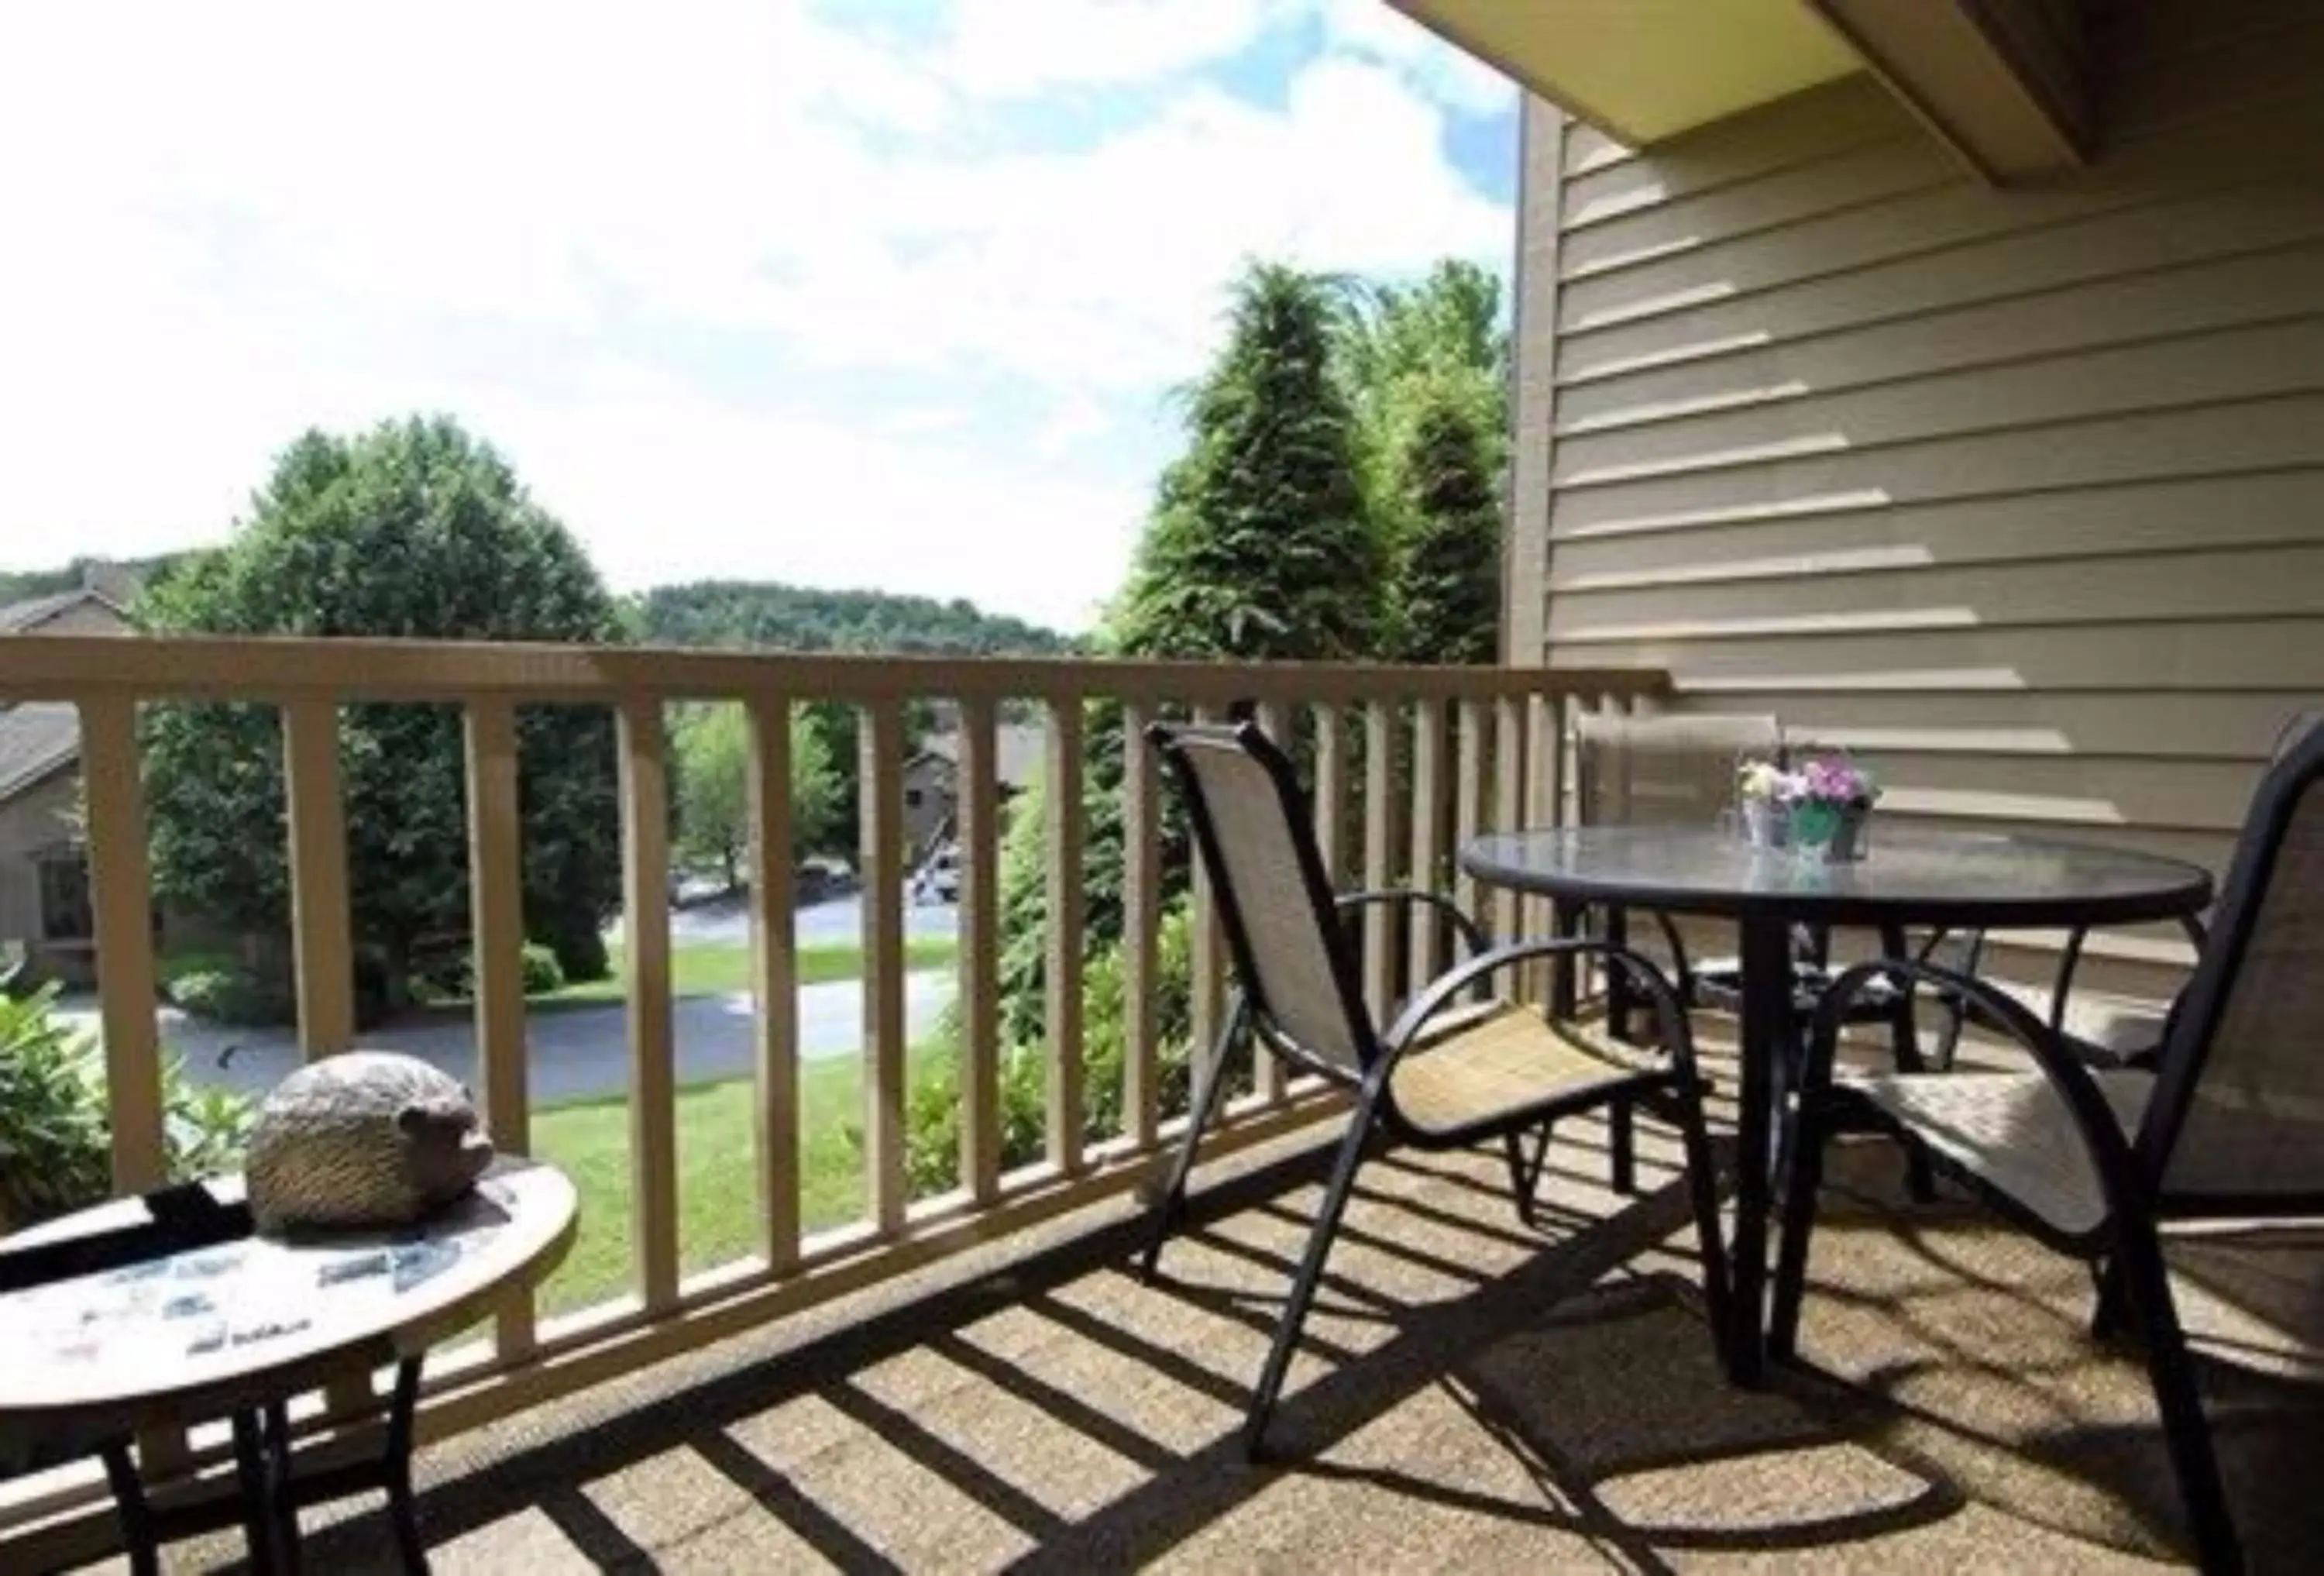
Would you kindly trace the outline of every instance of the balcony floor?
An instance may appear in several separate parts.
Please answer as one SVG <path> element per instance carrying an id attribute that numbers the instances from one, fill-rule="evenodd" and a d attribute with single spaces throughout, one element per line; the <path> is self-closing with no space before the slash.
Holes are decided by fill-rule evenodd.
<path id="1" fill-rule="evenodd" d="M 1369 1166 L 1276 1426 L 1279 1467 L 1247 1468 L 1235 1442 L 1242 1406 L 1320 1189 L 1312 1160 L 1256 1168 L 1223 1184 L 1148 1290 L 1130 1276 L 1129 1207 L 1012 1270 L 956 1276 L 929 1302 L 830 1310 L 449 1442 L 422 1454 L 421 1517 L 438 1571 L 1099 1569 L 2128 1569 L 2178 1558 L 2177 1506 L 2140 1366 L 2082 1336 L 2089 1290 L 2081 1270 L 1955 1203 L 1898 1212 L 1895 1152 L 1868 1143 L 1842 1157 L 1816 1255 L 1802 1347 L 1815 1367 L 1752 1396 L 1721 1382 L 1693 1294 L 1683 1205 L 1660 1128 L 1642 1126 L 1640 1202 L 1607 1193 L 1601 1127 L 1562 1129 L 1545 1231 L 1517 1225 L 1494 1156 L 1398 1157 Z M 2319 1391 L 2214 1355 L 2261 1336 L 2208 1300 L 2190 1319 L 2211 1332 L 2203 1377 L 2255 1569 L 2289 1567 L 2324 1540 L 2311 1465 L 2324 1450 Z M 2181 1254 L 2179 1267 L 2251 1298 L 2290 1291 L 2314 1313 L 2314 1250 L 2283 1258 L 2237 1247 Z M 309 1520 L 310 1567 L 346 1574 L 389 1569 L 383 1522 L 357 1500 L 329 1526 Z M 205 1571 L 239 1559 L 232 1539 L 175 1548 L 170 1568 Z"/>

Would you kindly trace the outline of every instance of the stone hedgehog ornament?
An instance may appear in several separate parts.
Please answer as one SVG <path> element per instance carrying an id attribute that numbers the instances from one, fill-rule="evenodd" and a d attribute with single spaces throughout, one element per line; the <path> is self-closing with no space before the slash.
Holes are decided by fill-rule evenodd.
<path id="1" fill-rule="evenodd" d="M 392 1052 L 357 1050 L 328 1057 L 290 1074 L 266 1097 L 251 1135 L 245 1166 L 247 1198 L 256 1229 L 271 1234 L 310 1227 L 344 1230 L 409 1224 L 466 1194 L 494 1157 L 467 1091 L 450 1076 L 418 1058 Z"/>

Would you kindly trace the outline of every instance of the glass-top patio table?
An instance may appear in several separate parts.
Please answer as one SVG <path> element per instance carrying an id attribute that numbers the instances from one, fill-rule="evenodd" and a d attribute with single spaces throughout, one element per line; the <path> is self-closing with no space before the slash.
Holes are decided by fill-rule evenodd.
<path id="1" fill-rule="evenodd" d="M 1462 847 L 1461 866 L 1480 882 L 1552 899 L 1565 908 L 1602 905 L 1733 919 L 1738 926 L 1742 994 L 1738 1135 L 1740 1156 L 1769 1156 L 1781 1066 L 1794 1037 L 1792 926 L 1798 924 L 1862 926 L 1893 937 L 1907 926 L 1975 928 L 2076 927 L 2185 918 L 2209 906 L 2214 894 L 2209 873 L 2190 863 L 2140 853 L 2023 837 L 1881 826 L 1861 862 L 1825 865 L 1787 850 L 1758 848 L 1715 827 L 1600 825 L 1487 834 Z M 1739 1383 L 1757 1383 L 1764 1369 L 1768 1166 L 1746 1163 L 1738 1166 L 1731 1263 L 1730 1325 L 1722 1334 L 1729 1371 Z"/>

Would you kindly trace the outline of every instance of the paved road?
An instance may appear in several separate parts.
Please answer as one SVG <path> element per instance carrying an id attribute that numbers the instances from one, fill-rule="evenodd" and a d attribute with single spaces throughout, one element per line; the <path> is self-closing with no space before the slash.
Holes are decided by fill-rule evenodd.
<path id="1" fill-rule="evenodd" d="M 629 1051 L 625 1008 L 618 1004 L 536 1012 L 529 1020 L 530 1098 L 535 1105 L 621 1093 L 628 1085 Z M 300 1064 L 295 1037 L 288 1029 L 232 1029 L 192 1023 L 171 1008 L 160 1013 L 164 1045 L 185 1060 L 189 1076 L 196 1084 L 263 1093 Z M 680 1083 L 747 1074 L 752 1066 L 753 1007 L 748 993 L 683 999 L 674 1008 L 678 1079 Z M 805 986 L 798 991 L 801 1058 L 816 1060 L 853 1054 L 862 1044 L 862 985 L 858 980 Z M 363 1044 L 417 1055 L 474 1087 L 476 1060 L 473 1022 L 465 1016 L 429 1016 L 368 1033 Z M 907 1032 L 914 1039 L 930 1031 L 954 994 L 954 977 L 949 970 L 916 972 L 907 977 Z M 78 1001 L 68 1011 L 95 1028 L 94 1006 Z"/>

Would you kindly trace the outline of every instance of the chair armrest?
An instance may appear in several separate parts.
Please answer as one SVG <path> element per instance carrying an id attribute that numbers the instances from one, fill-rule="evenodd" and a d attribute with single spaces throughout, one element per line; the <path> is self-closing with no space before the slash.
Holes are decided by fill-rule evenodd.
<path id="1" fill-rule="evenodd" d="M 1367 889 L 1340 895 L 1334 899 L 1336 912 L 1343 918 L 1367 908 L 1378 907 L 1425 908 L 1435 910 L 1448 919 L 1472 955 L 1484 954 L 1490 948 L 1490 940 L 1480 926 L 1448 898 L 1437 893 L 1413 889 Z"/>
<path id="2" fill-rule="evenodd" d="M 1802 1085 L 1803 1096 L 1829 1088 L 1838 1036 L 1849 1005 L 1869 981 L 1886 974 L 1902 989 L 1917 982 L 1958 994 L 2019 1043 L 2065 1103 L 2113 1211 L 2120 1211 L 2135 1203 L 2121 1196 L 2124 1187 L 2137 1185 L 2130 1143 L 2090 1073 L 2060 1034 L 2049 1028 L 2017 1001 L 1979 980 L 1929 963 L 1884 958 L 1855 965 L 1838 976 L 1817 1007 Z"/>
<path id="3" fill-rule="evenodd" d="M 1597 955 L 1624 969 L 1655 1004 L 1665 1044 L 1675 1065 L 1692 1082 L 1695 1077 L 1695 1062 L 1690 1026 L 1671 983 L 1650 961 L 1629 950 L 1591 938 L 1576 937 L 1518 942 L 1489 950 L 1443 973 L 1406 1004 L 1381 1041 L 1384 1053 L 1379 1067 L 1380 1077 L 1416 1040 L 1430 1020 L 1467 990 L 1498 972 L 1527 961 L 1564 956 Z"/>

